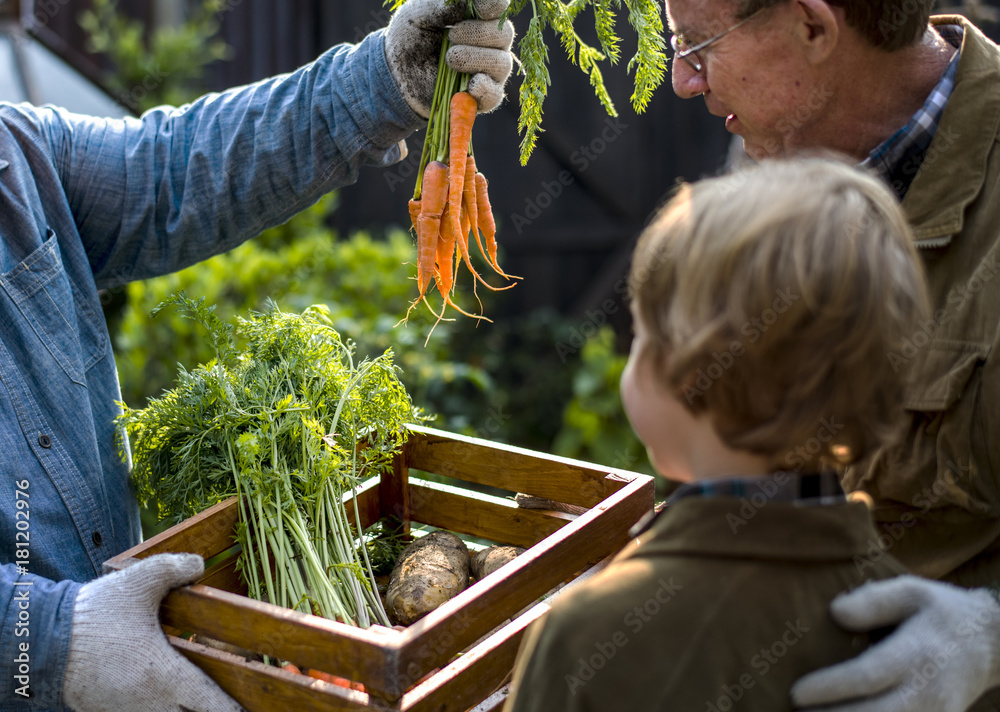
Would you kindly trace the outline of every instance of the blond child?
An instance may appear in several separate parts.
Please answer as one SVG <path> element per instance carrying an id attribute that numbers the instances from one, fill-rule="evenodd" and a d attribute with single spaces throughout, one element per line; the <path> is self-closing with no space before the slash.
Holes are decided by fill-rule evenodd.
<path id="1" fill-rule="evenodd" d="M 565 593 L 528 633 L 519 655 L 507 712 L 680 710 L 684 712 L 791 711 L 791 684 L 807 672 L 853 657 L 868 645 L 868 636 L 840 630 L 827 614 L 832 598 L 865 582 L 905 573 L 891 555 L 892 538 L 875 529 L 864 501 L 849 501 L 839 486 L 838 470 L 876 451 L 896 436 L 905 384 L 889 360 L 927 308 L 923 274 L 907 224 L 894 198 L 879 182 L 832 158 L 768 161 L 746 171 L 683 186 L 645 230 L 635 250 L 629 280 L 635 335 L 620 389 L 625 409 L 657 472 L 684 484 L 604 572 Z"/>

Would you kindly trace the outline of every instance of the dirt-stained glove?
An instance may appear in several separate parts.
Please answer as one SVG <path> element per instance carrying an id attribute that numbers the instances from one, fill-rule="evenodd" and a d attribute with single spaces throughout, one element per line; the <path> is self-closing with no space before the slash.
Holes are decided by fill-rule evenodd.
<path id="1" fill-rule="evenodd" d="M 161 601 L 170 589 L 195 581 L 204 570 L 203 558 L 193 554 L 164 554 L 150 557 L 128 568 L 92 581 L 81 588 L 75 603 L 69 653 L 63 684 L 64 702 L 76 712 L 176 712 L 183 709 L 199 712 L 240 712 L 241 706 L 228 696 L 203 672 L 171 647 L 159 625 L 157 614 Z"/>
<path id="2" fill-rule="evenodd" d="M 498 19 L 508 6 L 510 0 L 476 0 L 476 8 L 482 20 L 462 20 L 466 12 L 465 4 L 451 5 L 445 0 L 408 0 L 392 17 L 385 35 L 385 53 L 391 73 L 411 108 L 422 117 L 429 118 L 443 37 L 446 28 L 450 28 L 451 46 L 445 59 L 454 70 L 472 75 L 467 90 L 477 99 L 480 113 L 492 111 L 499 106 L 504 97 L 504 86 L 512 70 L 513 58 L 510 51 L 514 35 L 513 24 L 509 21 L 499 28 Z"/>
<path id="3" fill-rule="evenodd" d="M 866 631 L 899 623 L 898 627 L 883 640 L 852 660 L 803 676 L 791 689 L 796 709 L 838 703 L 835 707 L 822 707 L 823 712 L 962 712 L 985 691 L 1000 684 L 1000 603 L 985 589 L 970 590 L 909 575 L 868 584 L 835 599 L 830 609 L 836 622 L 851 631 Z"/>

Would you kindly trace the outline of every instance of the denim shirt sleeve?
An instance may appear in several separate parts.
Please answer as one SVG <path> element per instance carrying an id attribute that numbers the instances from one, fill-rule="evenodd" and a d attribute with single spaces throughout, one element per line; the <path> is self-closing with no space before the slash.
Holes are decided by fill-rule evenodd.
<path id="1" fill-rule="evenodd" d="M 281 224 L 335 188 L 355 182 L 362 165 L 387 166 L 400 160 L 399 142 L 425 122 L 410 109 L 391 76 L 385 57 L 382 30 L 356 45 L 339 45 L 298 71 L 218 94 L 211 94 L 181 108 L 159 107 L 136 119 L 110 120 L 76 116 L 57 109 L 40 110 L 38 115 L 98 284 L 102 288 L 172 272 L 234 247 L 270 227 Z"/>
<path id="2" fill-rule="evenodd" d="M 38 576 L 19 574 L 14 564 L 0 566 L 0 608 L 5 624 L 0 635 L 0 652 L 9 657 L 0 668 L 4 669 L 3 691 L 0 695 L 0 707 L 33 710 L 62 710 L 62 678 L 69 652 L 70 633 L 74 604 L 81 584 L 66 581 L 57 583 Z"/>

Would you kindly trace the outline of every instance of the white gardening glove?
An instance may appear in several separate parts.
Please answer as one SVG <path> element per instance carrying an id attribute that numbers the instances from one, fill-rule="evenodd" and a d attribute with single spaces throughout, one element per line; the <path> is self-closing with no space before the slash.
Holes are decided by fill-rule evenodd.
<path id="1" fill-rule="evenodd" d="M 83 586 L 78 593 L 74 609 L 69 654 L 63 682 L 63 701 L 76 712 L 178 712 L 183 709 L 199 712 L 238 712 L 243 708 L 228 696 L 203 672 L 170 646 L 157 620 L 160 603 L 169 590 L 196 580 L 204 570 L 204 560 L 195 554 L 164 554 L 150 557 L 126 569 L 99 578 Z"/>
<path id="2" fill-rule="evenodd" d="M 823 712 L 962 712 L 985 691 L 1000 684 L 1000 603 L 985 589 L 970 590 L 909 575 L 879 582 L 872 582 L 835 599 L 830 609 L 835 620 L 846 629 L 859 632 L 899 624 L 893 632 L 856 658 L 804 676 L 792 687 L 792 697 L 797 709 L 839 703 L 836 707 L 822 707 Z"/>
<path id="3" fill-rule="evenodd" d="M 513 25 L 509 20 L 500 28 L 497 20 L 509 5 L 509 0 L 476 0 L 476 8 L 483 20 L 463 20 L 466 13 L 465 2 L 453 6 L 446 0 L 409 0 L 393 14 L 385 35 L 386 58 L 393 77 L 411 108 L 423 118 L 429 117 L 444 31 L 450 27 L 451 46 L 445 58 L 451 69 L 473 75 L 467 89 L 477 100 L 479 113 L 492 111 L 503 101 L 504 86 L 512 70 L 513 60 L 510 50 L 514 35 Z"/>

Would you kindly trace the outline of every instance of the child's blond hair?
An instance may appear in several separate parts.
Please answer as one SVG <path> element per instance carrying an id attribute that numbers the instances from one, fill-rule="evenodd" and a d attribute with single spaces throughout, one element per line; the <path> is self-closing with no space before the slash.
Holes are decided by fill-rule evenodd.
<path id="1" fill-rule="evenodd" d="M 740 172 L 683 186 L 641 235 L 634 256 L 628 283 L 637 313 L 650 335 L 649 354 L 664 366 L 656 371 L 665 385 L 692 413 L 710 412 L 717 432 L 730 447 L 773 456 L 776 469 L 814 468 L 853 463 L 894 439 L 901 421 L 904 381 L 889 359 L 928 308 L 924 276 L 906 220 L 891 192 L 874 178 L 830 157 L 767 161 Z"/>

